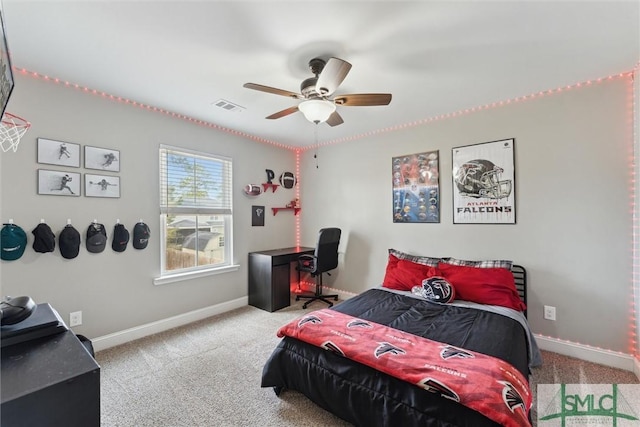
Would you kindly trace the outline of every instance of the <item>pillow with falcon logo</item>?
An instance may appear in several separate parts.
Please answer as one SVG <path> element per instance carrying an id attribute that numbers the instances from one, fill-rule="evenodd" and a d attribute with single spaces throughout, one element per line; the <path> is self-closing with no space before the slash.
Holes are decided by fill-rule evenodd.
<path id="1" fill-rule="evenodd" d="M 455 299 L 455 289 L 444 277 L 435 276 L 423 280 L 421 285 L 413 288 L 412 292 L 417 295 L 429 300 L 442 303 L 449 303 Z"/>

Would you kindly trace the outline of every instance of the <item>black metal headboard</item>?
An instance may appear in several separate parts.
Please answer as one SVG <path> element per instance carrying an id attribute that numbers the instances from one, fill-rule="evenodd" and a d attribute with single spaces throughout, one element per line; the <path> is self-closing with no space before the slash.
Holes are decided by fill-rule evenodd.
<path id="1" fill-rule="evenodd" d="M 517 290 L 521 300 L 527 305 L 527 279 L 526 272 L 525 268 L 519 265 L 513 264 L 511 270 L 514 278 L 516 290 Z M 528 311 L 524 310 L 525 318 Z"/>

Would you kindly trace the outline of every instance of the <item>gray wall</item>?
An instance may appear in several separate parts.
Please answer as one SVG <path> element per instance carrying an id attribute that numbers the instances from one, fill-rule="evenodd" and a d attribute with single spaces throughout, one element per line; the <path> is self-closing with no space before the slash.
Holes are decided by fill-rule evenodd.
<path id="1" fill-rule="evenodd" d="M 267 168 L 274 170 L 276 176 L 285 171 L 295 171 L 295 155 L 292 151 L 238 137 L 234 135 L 120 103 L 17 73 L 16 87 L 7 110 L 28 119 L 33 125 L 21 142 L 18 151 L 1 154 L 1 217 L 4 222 L 11 218 L 28 233 L 29 246 L 23 257 L 17 261 L 0 263 L 1 295 L 30 295 L 38 302 L 50 302 L 68 322 L 68 312 L 83 310 L 83 325 L 73 329 L 92 338 L 247 296 L 247 253 L 254 250 L 292 245 L 295 239 L 294 217 L 290 214 L 266 215 L 266 227 L 251 227 L 250 205 L 283 206 L 294 197 L 293 190 L 282 190 L 250 198 L 241 191 L 245 184 L 265 182 Z M 238 271 L 158 286 L 151 281 L 160 274 L 160 256 L 158 190 L 158 144 L 168 144 L 228 156 L 234 159 L 234 258 L 241 267 Z M 36 195 L 36 169 L 65 169 L 37 163 L 36 141 L 38 136 L 86 145 L 117 149 L 121 151 L 121 199 L 108 199 Z M 149 246 L 141 251 L 129 246 L 124 253 L 116 253 L 109 247 L 101 254 L 90 254 L 82 247 L 79 256 L 71 261 L 62 258 L 57 247 L 55 253 L 39 254 L 30 249 L 33 239 L 31 230 L 44 218 L 57 235 L 69 218 L 83 236 L 93 218 L 105 224 L 110 236 L 117 218 L 131 230 L 140 217 L 149 224 L 152 234 Z M 97 172 L 81 168 L 69 171 L 84 173 Z"/>
<path id="2" fill-rule="evenodd" d="M 394 132 L 383 133 L 348 143 L 321 146 L 317 151 L 318 169 L 313 158 L 316 150 L 305 151 L 302 157 L 301 202 L 304 209 L 301 226 L 304 245 L 313 244 L 318 228 L 337 225 L 343 229 L 342 262 L 337 271 L 327 282 L 329 286 L 357 293 L 383 282 L 388 247 L 429 256 L 450 256 L 466 259 L 511 259 L 527 268 L 529 276 L 529 317 L 534 333 L 627 353 L 632 352 L 628 337 L 633 324 L 631 317 L 632 233 L 631 198 L 632 146 L 630 128 L 630 79 L 618 79 L 594 85 Z M 452 225 L 451 147 L 515 137 L 517 217 L 516 225 Z M 430 150 L 440 151 L 441 220 L 439 224 L 392 224 L 391 157 Z M 543 305 L 557 306 L 557 321 L 543 320 Z"/>
<path id="3" fill-rule="evenodd" d="M 303 151 L 301 158 L 302 245 L 314 246 L 318 228 L 337 225 L 343 229 L 341 266 L 326 284 L 355 293 L 382 283 L 388 248 L 393 247 L 412 253 L 473 259 L 508 258 L 528 268 L 530 288 L 529 317 L 534 333 L 629 353 L 630 308 L 632 263 L 631 190 L 632 145 L 629 134 L 629 81 L 617 80 L 403 130 L 378 134 L 360 140 Z M 152 227 L 152 240 L 147 250 L 90 254 L 83 249 L 77 259 L 66 260 L 56 253 L 38 254 L 29 249 L 19 261 L 0 263 L 2 295 L 30 295 L 40 302 L 51 302 L 67 320 L 69 311 L 83 310 L 85 324 L 75 330 L 92 338 L 245 296 L 247 292 L 246 255 L 248 251 L 291 245 L 295 240 L 295 219 L 288 212 L 266 217 L 266 227 L 250 227 L 250 205 L 282 206 L 294 196 L 292 190 L 266 194 L 250 199 L 240 191 L 245 184 L 264 182 L 266 167 L 278 173 L 295 170 L 295 154 L 291 151 L 259 143 L 21 75 L 8 109 L 34 123 L 16 153 L 1 154 L 1 220 L 12 218 L 28 232 L 44 217 L 57 233 L 69 218 L 82 233 L 95 217 L 111 229 L 117 217 L 130 227 L 141 217 Z M 157 148 L 161 142 L 234 157 L 235 259 L 242 266 L 235 272 L 159 286 L 151 284 L 160 267 Z M 453 225 L 451 207 L 452 185 L 450 176 L 452 147 L 515 137 L 517 225 Z M 122 197 L 117 200 L 36 195 L 36 169 L 58 169 L 36 163 L 36 137 L 42 137 L 122 150 Z M 390 157 L 434 149 L 441 150 L 441 222 L 437 224 L 392 224 Z M 557 306 L 557 322 L 543 320 L 541 311 L 544 304 Z"/>

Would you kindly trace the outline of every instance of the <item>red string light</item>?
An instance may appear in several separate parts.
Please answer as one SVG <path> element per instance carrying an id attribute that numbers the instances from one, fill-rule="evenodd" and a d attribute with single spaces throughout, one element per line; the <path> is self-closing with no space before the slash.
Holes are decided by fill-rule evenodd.
<path id="1" fill-rule="evenodd" d="M 578 82 L 574 84 L 538 92 L 522 96 L 494 102 L 449 113 L 426 118 L 410 123 L 401 124 L 356 135 L 335 139 L 312 145 L 303 148 L 303 150 L 315 149 L 320 146 L 330 145 L 352 141 L 365 138 L 372 135 L 396 131 L 425 124 L 479 111 L 503 107 L 515 102 L 538 98 L 542 96 L 547 96 L 588 85 L 595 84 L 591 79 L 583 82 Z M 610 81 L 615 79 L 632 78 L 635 69 L 629 72 L 624 72 L 596 79 L 595 83 L 601 83 L 605 81 Z"/>
<path id="2" fill-rule="evenodd" d="M 80 90 L 86 93 L 107 98 L 112 101 L 115 101 L 150 111 L 166 115 L 220 131 L 237 135 L 254 141 L 292 150 L 292 147 L 287 145 L 264 138 L 226 128 L 222 126 L 196 119 L 186 116 L 154 107 L 125 98 L 79 85 L 80 84 L 65 81 L 25 69 L 13 66 L 13 70 L 23 75 L 31 77 L 35 79 L 62 85 L 75 89 Z"/>
<path id="3" fill-rule="evenodd" d="M 632 276 L 630 280 L 630 286 L 631 296 L 629 306 L 629 329 L 627 333 L 629 354 L 633 356 L 635 360 L 640 362 L 640 352 L 638 340 L 637 305 L 636 296 L 640 297 L 640 260 L 638 246 L 640 242 L 638 231 L 639 227 L 636 197 L 637 188 L 636 183 L 636 160 L 635 147 L 638 134 L 638 123 L 634 115 L 638 113 L 638 106 L 634 83 L 634 73 L 640 69 L 640 62 L 631 71 L 596 79 L 596 83 L 600 84 L 605 81 L 611 81 L 615 79 L 627 79 L 628 87 L 628 92 L 631 102 L 627 102 L 627 133 L 626 137 L 629 143 L 629 175 L 630 209 L 632 213 L 632 248 L 631 252 L 632 264 Z M 583 344 L 554 337 L 540 335 L 546 338 L 569 344 L 575 344 L 594 349 L 606 351 L 623 355 L 628 355 L 621 352 Z M 592 85 L 593 81 L 587 81 L 556 89 L 554 93 L 560 93 L 566 90 Z M 533 98 L 544 95 L 553 94 L 553 90 L 527 96 Z"/>
<path id="4" fill-rule="evenodd" d="M 295 172 L 296 179 L 295 194 L 296 200 L 300 201 L 300 158 L 301 150 L 296 148 L 295 153 L 295 159 L 296 163 Z M 300 215 L 295 215 L 295 228 L 296 242 L 296 246 L 301 246 L 301 242 L 300 240 L 301 236 L 300 227 Z"/>
<path id="5" fill-rule="evenodd" d="M 637 298 L 640 298 L 639 276 L 640 272 L 639 253 L 638 245 L 640 244 L 640 239 L 638 233 L 639 228 L 638 209 L 638 191 L 636 177 L 637 175 L 636 154 L 638 139 L 638 121 L 640 118 L 640 112 L 638 106 L 637 94 L 634 85 L 634 74 L 640 73 L 640 61 L 635 66 L 633 72 L 629 74 L 630 77 L 628 87 L 630 101 L 627 105 L 628 117 L 628 137 L 630 141 L 629 148 L 630 192 L 630 200 L 632 216 L 632 248 L 631 252 L 632 262 L 632 267 L 630 309 L 630 331 L 628 335 L 630 353 L 633 355 L 636 361 L 640 361 L 640 350 L 638 340 L 638 325 Z"/>
<path id="6" fill-rule="evenodd" d="M 295 150 L 296 162 L 296 174 L 298 182 L 296 186 L 296 196 L 299 200 L 300 160 L 301 152 L 322 146 L 353 141 L 380 134 L 418 126 L 490 109 L 503 107 L 515 102 L 525 101 L 595 84 L 599 84 L 605 81 L 628 78 L 632 101 L 629 109 L 631 150 L 630 157 L 630 203 L 633 214 L 633 227 L 632 270 L 631 287 L 632 295 L 629 315 L 631 322 L 629 333 L 629 346 L 630 352 L 637 360 L 640 355 L 640 350 L 638 346 L 636 317 L 637 313 L 635 297 L 640 294 L 640 258 L 637 247 L 640 242 L 638 232 L 639 228 L 637 214 L 635 156 L 634 147 L 637 136 L 637 122 L 634 118 L 634 112 L 639 111 L 635 92 L 633 86 L 633 75 L 640 67 L 640 61 L 631 72 L 624 72 L 609 76 L 581 82 L 566 86 L 499 101 L 422 119 L 411 122 L 327 141 L 302 148 L 294 147 L 246 133 L 226 128 L 222 126 L 186 116 L 93 89 L 28 70 L 24 68 L 13 67 L 14 70 L 26 76 L 79 90 L 89 94 L 101 96 L 110 100 L 193 123 L 202 126 L 240 136 L 254 141 L 292 150 Z M 300 219 L 298 214 L 295 220 L 296 245 L 300 246 Z M 570 341 L 552 338 L 561 342 L 572 343 Z"/>

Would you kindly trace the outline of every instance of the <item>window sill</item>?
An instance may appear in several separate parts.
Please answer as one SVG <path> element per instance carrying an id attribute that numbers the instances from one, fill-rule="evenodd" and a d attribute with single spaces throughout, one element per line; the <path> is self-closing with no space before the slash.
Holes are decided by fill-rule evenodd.
<path id="1" fill-rule="evenodd" d="M 236 271 L 241 267 L 238 265 L 232 265 L 230 266 L 187 272 L 166 275 L 153 279 L 153 285 L 162 285 L 182 281 L 213 275 L 221 274 Z"/>

